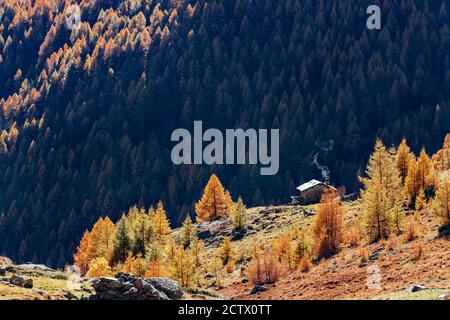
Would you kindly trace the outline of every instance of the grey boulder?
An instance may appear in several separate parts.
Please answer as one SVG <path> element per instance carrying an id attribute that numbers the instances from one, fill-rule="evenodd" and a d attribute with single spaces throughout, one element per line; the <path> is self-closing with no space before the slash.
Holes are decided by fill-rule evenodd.
<path id="1" fill-rule="evenodd" d="M 180 286 L 177 281 L 170 279 L 155 277 L 156 278 L 152 278 L 145 280 L 147 281 L 152 285 L 154 286 L 156 290 L 163 292 L 169 299 L 176 300 L 181 299 L 183 296 L 183 291 L 182 291 Z"/>

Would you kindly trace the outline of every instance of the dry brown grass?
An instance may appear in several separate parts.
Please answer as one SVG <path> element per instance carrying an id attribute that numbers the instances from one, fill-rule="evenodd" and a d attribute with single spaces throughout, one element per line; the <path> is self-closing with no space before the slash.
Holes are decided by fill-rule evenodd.
<path id="1" fill-rule="evenodd" d="M 367 262 L 369 257 L 369 251 L 364 247 L 360 247 L 358 251 L 359 256 L 360 260 L 360 262 Z"/>
<path id="2" fill-rule="evenodd" d="M 391 237 L 386 241 L 385 246 L 386 251 L 393 251 L 397 245 L 397 243 L 398 239 L 394 237 Z"/>
<path id="3" fill-rule="evenodd" d="M 412 261 L 416 261 L 422 258 L 424 258 L 425 254 L 425 248 L 422 242 L 417 242 L 412 246 L 411 255 L 411 259 Z"/>
<path id="4" fill-rule="evenodd" d="M 418 238 L 420 229 L 419 228 L 418 216 L 416 215 L 411 215 L 406 219 L 405 226 L 405 232 L 403 236 L 403 241 L 404 243 L 412 241 Z"/>

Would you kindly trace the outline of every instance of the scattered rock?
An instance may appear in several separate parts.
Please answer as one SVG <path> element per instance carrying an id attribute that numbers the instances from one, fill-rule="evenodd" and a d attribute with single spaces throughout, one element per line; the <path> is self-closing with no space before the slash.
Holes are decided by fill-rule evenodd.
<path id="1" fill-rule="evenodd" d="M 15 285 L 13 286 L 23 287 L 23 285 L 25 281 L 23 278 L 14 274 L 10 277 L 9 283 L 10 281 L 10 284 Z"/>
<path id="2" fill-rule="evenodd" d="M 439 237 L 441 237 L 450 236 L 450 224 L 447 225 L 443 226 L 442 225 L 439 229 Z"/>
<path id="3" fill-rule="evenodd" d="M 368 259 L 372 262 L 376 261 L 377 259 L 378 261 L 378 258 L 380 254 L 380 253 L 384 251 L 384 246 L 382 246 L 376 249 L 369 255 Z"/>
<path id="4" fill-rule="evenodd" d="M 144 285 L 144 286 L 143 290 L 146 296 L 147 297 L 153 300 L 171 300 L 163 291 L 159 290 L 158 290 L 151 284 L 147 282 Z"/>
<path id="5" fill-rule="evenodd" d="M 32 279 L 25 279 L 15 274 L 14 274 L 9 278 L 3 278 L 3 281 L 13 286 L 21 287 L 29 289 L 33 288 L 33 283 Z"/>
<path id="6" fill-rule="evenodd" d="M 162 278 L 154 277 L 156 278 L 151 278 L 146 281 L 150 282 L 157 290 L 161 291 L 166 294 L 169 299 L 176 300 L 177 300 L 183 297 L 183 293 L 177 281 L 170 279 Z"/>
<path id="7" fill-rule="evenodd" d="M 33 288 L 33 280 L 31 279 L 26 279 L 23 284 L 23 287 L 29 289 Z"/>
<path id="8" fill-rule="evenodd" d="M 232 231 L 231 236 L 231 240 L 234 241 L 242 239 L 245 235 L 245 230 L 241 229 L 236 229 Z"/>
<path id="9" fill-rule="evenodd" d="M 316 215 L 316 211 L 314 210 L 304 209 L 304 216 L 307 217 Z"/>
<path id="10" fill-rule="evenodd" d="M 102 277 L 98 279 L 97 280 L 97 281 L 92 284 L 93 287 L 96 292 L 98 291 L 102 292 L 110 290 L 115 290 L 123 288 L 124 283 L 115 278 L 109 277 Z"/>
<path id="11" fill-rule="evenodd" d="M 408 292 L 416 292 L 428 289 L 424 286 L 420 285 L 412 285 L 408 290 Z"/>
<path id="12" fill-rule="evenodd" d="M 212 237 L 212 235 L 210 231 L 208 230 L 201 230 L 203 231 L 199 231 L 197 235 L 200 240 L 204 240 Z"/>
<path id="13" fill-rule="evenodd" d="M 69 291 L 66 291 L 64 295 L 68 300 L 79 300 L 78 297 L 73 294 Z"/>
<path id="14" fill-rule="evenodd" d="M 96 293 L 86 299 L 93 300 L 172 300 L 179 299 L 184 295 L 178 283 L 173 280 L 162 278 L 143 279 L 129 274 L 118 273 L 115 278 L 109 277 L 102 277 L 94 280 L 92 285 Z"/>
<path id="15" fill-rule="evenodd" d="M 132 282 L 135 278 L 134 276 L 120 272 L 115 275 L 115 276 L 119 281 L 124 282 Z"/>
<path id="16" fill-rule="evenodd" d="M 143 280 L 141 278 L 137 278 L 134 282 L 133 284 L 135 285 L 133 286 L 139 289 L 143 288 Z"/>
<path id="17" fill-rule="evenodd" d="M 251 294 L 255 294 L 266 291 L 268 289 L 263 286 L 257 285 L 255 285 L 252 289 L 250 293 Z"/>
<path id="18" fill-rule="evenodd" d="M 33 289 L 33 293 L 34 292 L 42 296 L 47 295 L 48 293 L 48 292 L 43 290 L 37 289 Z"/>
<path id="19" fill-rule="evenodd" d="M 214 278 L 214 275 L 210 273 L 206 273 L 208 274 L 205 274 L 204 279 L 206 280 L 210 280 Z"/>
<path id="20" fill-rule="evenodd" d="M 55 270 L 48 267 L 42 264 L 39 264 L 28 263 L 24 264 L 17 265 L 14 267 L 21 269 L 28 269 L 37 270 L 41 271 L 54 272 Z"/>
<path id="21" fill-rule="evenodd" d="M 138 294 L 139 293 L 139 289 L 135 287 L 131 287 L 131 288 L 123 294 L 126 296 L 134 296 Z"/>

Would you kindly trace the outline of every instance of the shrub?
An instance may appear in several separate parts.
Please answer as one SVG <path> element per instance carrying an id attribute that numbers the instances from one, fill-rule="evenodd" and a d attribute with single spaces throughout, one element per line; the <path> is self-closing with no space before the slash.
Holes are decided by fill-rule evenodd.
<path id="1" fill-rule="evenodd" d="M 280 264 L 274 255 L 271 251 L 265 251 L 262 253 L 257 253 L 254 257 L 249 265 L 248 270 L 248 275 L 251 282 L 258 285 L 271 284 L 277 282 L 282 273 L 282 269 Z"/>
<path id="2" fill-rule="evenodd" d="M 350 230 L 346 233 L 345 240 L 345 241 L 349 246 L 354 247 L 358 246 L 361 239 L 361 234 L 360 227 L 357 225 L 355 225 L 350 228 Z"/>
<path id="3" fill-rule="evenodd" d="M 233 260 L 229 260 L 226 265 L 225 268 L 226 272 L 230 274 L 231 273 L 235 270 L 235 264 Z"/>
<path id="4" fill-rule="evenodd" d="M 405 228 L 404 241 L 407 242 L 415 240 L 418 237 L 419 233 L 417 220 L 415 215 L 411 215 L 407 220 Z"/>
<path id="5" fill-rule="evenodd" d="M 367 249 L 365 247 L 361 247 L 359 250 L 360 262 L 367 262 L 369 257 L 369 253 Z"/>
<path id="6" fill-rule="evenodd" d="M 397 243 L 397 240 L 396 239 L 391 237 L 391 238 L 388 239 L 385 245 L 385 249 L 388 251 L 393 251 L 393 250 L 395 247 Z"/>
<path id="7" fill-rule="evenodd" d="M 307 272 L 311 269 L 312 265 L 310 258 L 307 252 L 306 251 L 303 255 L 299 265 L 299 271 L 302 272 Z"/>
<path id="8" fill-rule="evenodd" d="M 424 255 L 424 247 L 422 243 L 421 242 L 416 242 L 412 248 L 412 255 L 411 259 L 414 261 L 421 259 Z"/>
<path id="9" fill-rule="evenodd" d="M 272 244 L 273 250 L 278 259 L 283 265 L 287 266 L 290 270 L 294 269 L 294 263 L 295 253 L 292 247 L 290 234 L 284 234 L 275 239 Z"/>

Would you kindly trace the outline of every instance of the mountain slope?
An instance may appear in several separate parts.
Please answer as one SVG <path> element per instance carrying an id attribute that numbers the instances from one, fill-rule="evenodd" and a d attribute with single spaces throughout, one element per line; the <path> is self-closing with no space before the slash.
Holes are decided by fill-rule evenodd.
<path id="1" fill-rule="evenodd" d="M 353 191 L 358 185 L 356 174 L 361 171 L 375 137 L 380 135 L 386 143 L 397 143 L 405 135 L 416 152 L 423 144 L 433 152 L 439 147 L 445 132 L 449 132 L 450 102 L 450 40 L 447 3 L 407 1 L 383 3 L 383 30 L 373 32 L 365 28 L 367 1 L 247 1 L 168 1 L 126 0 L 70 1 L 66 4 L 80 3 L 82 24 L 78 29 L 68 30 L 66 22 L 67 7 L 42 0 L 17 2 L 1 0 L 0 5 L 0 99 L 0 124 L 3 130 L 0 141 L 0 251 L 18 261 L 31 260 L 61 266 L 71 259 L 83 230 L 93 224 L 99 216 L 108 214 L 115 220 L 120 212 L 135 204 L 148 207 L 159 199 L 164 200 L 174 226 L 193 211 L 193 206 L 211 172 L 216 171 L 235 198 L 241 194 L 248 205 L 287 202 L 297 184 L 321 174 L 312 163 L 317 152 L 319 161 L 329 166 L 332 182 Z M 194 119 L 204 121 L 204 127 L 280 128 L 280 173 L 272 177 L 261 177 L 255 166 L 172 166 L 170 158 L 170 133 L 180 127 L 191 129 Z M 333 150 L 325 152 L 323 146 L 332 139 Z"/>
<path id="2" fill-rule="evenodd" d="M 438 237 L 438 226 L 428 210 L 423 210 L 419 216 L 419 237 L 411 242 L 404 242 L 404 235 L 394 236 L 390 240 L 369 244 L 364 240 L 354 247 L 345 244 L 337 254 L 329 259 L 316 261 L 308 272 L 289 272 L 273 285 L 266 285 L 267 291 L 251 295 L 253 284 L 248 280 L 247 271 L 241 272 L 240 269 L 247 270 L 247 264 L 238 265 L 235 272 L 228 274 L 222 273 L 223 288 L 217 291 L 220 295 L 236 299 L 296 300 L 339 299 L 438 299 L 438 296 L 450 296 L 450 264 L 449 237 Z M 304 209 L 296 207 L 276 207 L 269 210 L 262 208 L 248 209 L 249 222 L 252 232 L 244 238 L 233 242 L 235 251 L 246 255 L 256 246 L 269 244 L 280 236 L 299 230 L 307 231 L 315 216 L 303 217 Z M 361 209 L 357 201 L 345 204 L 345 223 L 347 230 L 361 219 Z M 215 249 L 215 243 L 221 243 L 221 237 L 217 235 L 206 246 L 205 257 L 211 257 Z M 371 277 L 373 277 L 373 270 L 378 270 L 380 286 L 369 287 Z M 414 293 L 407 292 L 414 284 L 423 286 L 428 290 Z M 311 211 L 315 208 L 309 207 L 306 211 Z"/>

